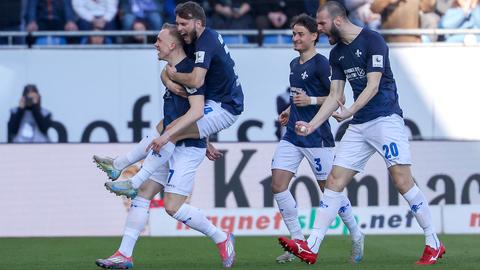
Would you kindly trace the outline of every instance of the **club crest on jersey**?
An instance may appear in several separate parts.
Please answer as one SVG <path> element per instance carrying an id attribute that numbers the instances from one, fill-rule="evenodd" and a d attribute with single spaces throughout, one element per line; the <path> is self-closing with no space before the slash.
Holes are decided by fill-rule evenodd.
<path id="1" fill-rule="evenodd" d="M 195 52 L 195 63 L 204 63 L 205 53 L 205 51 L 199 51 Z"/>
<path id="2" fill-rule="evenodd" d="M 306 69 L 301 75 L 302 79 L 304 80 L 309 77 L 308 76 Z"/>
<path id="3" fill-rule="evenodd" d="M 358 48 L 355 53 L 356 56 L 359 57 L 363 54 L 362 53 Z"/>
<path id="4" fill-rule="evenodd" d="M 372 55 L 372 67 L 376 67 L 383 68 L 383 55 Z"/>

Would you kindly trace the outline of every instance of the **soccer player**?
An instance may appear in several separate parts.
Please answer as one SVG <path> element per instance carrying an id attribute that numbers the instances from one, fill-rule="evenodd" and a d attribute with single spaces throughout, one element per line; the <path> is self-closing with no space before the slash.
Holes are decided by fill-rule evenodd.
<path id="1" fill-rule="evenodd" d="M 314 247 L 286 239 L 281 244 L 287 249 L 307 262 L 315 262 L 318 250 L 329 226 L 342 205 L 342 191 L 357 173 L 362 171 L 369 158 L 377 151 L 383 157 L 397 189 L 409 204 L 416 219 L 425 234 L 425 249 L 417 264 L 434 264 L 445 252 L 445 248 L 436 235 L 428 203 L 423 193 L 414 182 L 410 168 L 411 162 L 408 137 L 405 130 L 395 82 L 390 66 L 387 46 L 381 35 L 368 29 L 355 26 L 347 19 L 344 7 L 334 1 L 329 1 L 317 11 L 317 23 L 319 32 L 326 34 L 331 45 L 337 44 L 331 51 L 329 60 L 332 70 L 330 93 L 311 122 L 296 122 L 296 133 L 305 137 L 313 132 L 332 115 L 340 122 L 354 116 L 337 149 L 332 170 L 328 176 L 324 193 L 312 232 L 308 242 L 315 242 Z M 346 80 L 350 82 L 354 95 L 354 103 L 348 108 L 338 101 L 342 98 Z M 339 106 L 341 111 L 335 112 Z"/>
<path id="2" fill-rule="evenodd" d="M 161 136 L 154 139 L 148 146 L 152 151 L 145 161 L 141 170 L 131 179 L 124 181 L 109 183 L 106 187 L 118 195 L 128 195 L 124 193 L 133 193 L 160 165 L 168 161 L 177 140 L 188 138 L 203 138 L 229 127 L 236 121 L 243 110 L 243 92 L 235 70 L 235 64 L 230 55 L 228 48 L 218 33 L 210 28 L 206 28 L 206 18 L 204 10 L 196 2 L 179 3 L 175 9 L 177 28 L 187 46 L 186 51 L 189 56 L 195 59 L 194 69 L 190 73 L 178 72 L 174 66 L 167 65 L 167 73 L 171 80 L 185 86 L 188 93 L 192 93 L 205 84 L 205 101 L 204 116 L 195 123 L 196 119 L 185 115 L 167 127 Z M 172 82 L 166 82 L 168 88 Z M 121 166 L 115 169 L 123 169 Z"/>
<path id="3" fill-rule="evenodd" d="M 133 200 L 127 218 L 123 237 L 119 249 L 109 258 L 96 260 L 96 264 L 101 267 L 111 269 L 124 269 L 133 267 L 132 253 L 136 242 L 148 219 L 150 200 L 163 189 L 165 210 L 169 215 L 211 238 L 217 245 L 224 267 L 228 268 L 232 266 L 235 260 L 234 239 L 232 234 L 221 231 L 210 222 L 201 210 L 189 205 L 184 202 L 192 191 L 195 173 L 204 158 L 206 144 L 205 139 L 187 139 L 178 142 L 170 161 L 164 164 L 146 181 L 140 186 L 139 193 Z M 159 59 L 166 60 L 170 64 L 175 66 L 179 72 L 190 72 L 193 68 L 193 62 L 187 58 L 183 50 L 181 39 L 174 25 L 165 24 L 158 35 L 155 45 Z M 191 107 L 198 103 L 195 99 L 204 99 L 199 93 L 204 90 L 200 87 L 195 94 L 189 95 L 188 100 L 172 93 L 167 89 L 164 96 L 164 127 L 179 117 L 188 113 Z"/>
<path id="4" fill-rule="evenodd" d="M 308 161 L 322 192 L 324 191 L 325 181 L 331 169 L 334 157 L 333 153 L 334 141 L 328 121 L 323 122 L 322 126 L 307 137 L 299 136 L 295 133 L 295 123 L 301 120 L 308 121 L 312 119 L 328 95 L 330 87 L 330 67 L 327 59 L 316 51 L 315 45 L 319 36 L 315 19 L 305 14 L 301 14 L 292 19 L 293 40 L 294 50 L 298 51 L 300 56 L 293 59 L 290 64 L 290 85 L 291 105 L 279 117 L 279 122 L 287 127 L 287 132 L 277 146 L 272 163 L 272 191 L 284 221 L 290 233 L 292 239 L 305 242 L 298 218 L 297 205 L 288 187 L 304 156 Z M 353 215 L 350 200 L 342 194 L 342 206 L 338 213 L 351 232 L 352 242 L 352 252 L 351 261 L 358 262 L 363 258 L 363 250 L 364 236 L 360 231 Z M 277 262 L 282 263 L 291 261 L 296 257 L 287 251 L 277 258 Z M 311 246 L 315 243 L 306 243 Z"/>

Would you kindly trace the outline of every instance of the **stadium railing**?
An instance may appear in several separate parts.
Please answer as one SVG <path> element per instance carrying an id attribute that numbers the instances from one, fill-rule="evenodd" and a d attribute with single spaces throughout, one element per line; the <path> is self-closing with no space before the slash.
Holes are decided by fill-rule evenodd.
<path id="1" fill-rule="evenodd" d="M 87 48 L 148 48 L 152 46 L 151 40 L 158 34 L 158 31 L 75 31 L 71 32 L 65 31 L 38 31 L 34 32 L 16 31 L 0 31 L 0 39 L 4 40 L 3 45 L 0 41 L 0 48 Z M 219 30 L 227 44 L 233 47 L 289 47 L 291 44 L 291 30 L 266 30 L 260 31 L 259 30 Z M 434 35 L 438 36 L 445 35 L 480 35 L 480 29 L 390 29 L 386 30 L 378 30 L 383 35 L 414 35 L 429 36 Z M 88 37 L 90 36 L 107 36 L 116 39 L 117 43 L 111 44 L 94 45 L 88 44 L 68 44 L 64 42 L 66 38 L 75 38 Z M 124 38 L 132 37 L 135 36 L 143 36 L 143 43 L 130 44 L 122 42 Z M 476 41 L 468 44 L 462 43 L 448 43 L 448 45 L 477 45 Z M 408 43 L 409 46 L 419 46 L 432 43 Z M 318 46 L 329 46 L 324 38 Z M 437 46 L 446 42 L 434 42 Z M 35 43 L 35 41 L 41 38 L 43 42 Z"/>

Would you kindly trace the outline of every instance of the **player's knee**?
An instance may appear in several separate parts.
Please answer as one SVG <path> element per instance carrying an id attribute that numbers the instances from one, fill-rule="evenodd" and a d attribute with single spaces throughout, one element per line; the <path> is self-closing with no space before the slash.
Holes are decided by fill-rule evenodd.
<path id="1" fill-rule="evenodd" d="M 274 194 L 282 192 L 288 189 L 288 183 L 289 182 L 285 183 L 282 181 L 272 181 L 271 187 L 272 191 Z"/>
<path id="2" fill-rule="evenodd" d="M 173 217 L 176 213 L 180 207 L 182 205 L 179 205 L 175 203 L 171 202 L 167 200 L 164 201 L 164 206 L 166 213 Z"/>

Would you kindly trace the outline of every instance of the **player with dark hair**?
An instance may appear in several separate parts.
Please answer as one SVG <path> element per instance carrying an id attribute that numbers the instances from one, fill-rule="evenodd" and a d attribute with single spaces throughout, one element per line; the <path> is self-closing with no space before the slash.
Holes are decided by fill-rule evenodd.
<path id="1" fill-rule="evenodd" d="M 327 35 L 329 43 L 336 46 L 331 50 L 329 59 L 332 70 L 330 93 L 313 119 L 308 122 L 300 121 L 296 123 L 296 133 L 305 137 L 314 132 L 332 115 L 339 122 L 354 116 L 336 151 L 333 168 L 328 176 L 325 189 L 316 218 L 315 224 L 308 241 L 311 245 L 287 239 L 282 240 L 280 244 L 307 263 L 314 263 L 321 243 L 329 226 L 342 206 L 343 190 L 356 174 L 362 171 L 370 157 L 376 152 L 382 155 L 397 189 L 409 204 L 412 212 L 425 234 L 425 249 L 417 264 L 435 264 L 445 252 L 445 247 L 438 239 L 427 200 L 413 180 L 410 166 L 411 160 L 408 137 L 406 133 L 395 82 L 390 66 L 387 46 L 381 35 L 368 29 L 355 26 L 348 20 L 344 7 L 334 1 L 329 1 L 317 11 L 318 31 Z M 342 99 L 346 80 L 348 80 L 353 90 L 354 102 L 348 109 L 340 100 Z M 340 106 L 340 112 L 336 111 Z"/>
<path id="2" fill-rule="evenodd" d="M 272 191 L 284 221 L 291 235 L 291 239 L 306 242 L 298 218 L 297 204 L 288 187 L 303 158 L 307 159 L 318 183 L 323 193 L 326 178 L 332 167 L 334 156 L 333 152 L 334 140 L 328 121 L 324 122 L 322 126 L 306 137 L 297 135 L 295 131 L 295 123 L 300 120 L 309 121 L 313 118 L 328 95 L 330 90 L 330 67 L 327 59 L 316 51 L 315 45 L 318 39 L 317 25 L 315 19 L 305 14 L 302 14 L 293 18 L 291 24 L 294 49 L 299 52 L 299 57 L 294 58 L 290 64 L 290 87 L 291 105 L 279 115 L 279 122 L 287 127 L 287 131 L 277 146 L 272 162 Z M 347 197 L 343 195 L 343 208 L 338 213 L 350 231 L 352 240 L 352 251 L 351 258 L 352 262 L 358 262 L 362 259 L 364 238 L 352 213 L 351 203 Z M 283 263 L 291 261 L 296 257 L 287 251 L 277 258 L 277 262 Z"/>

